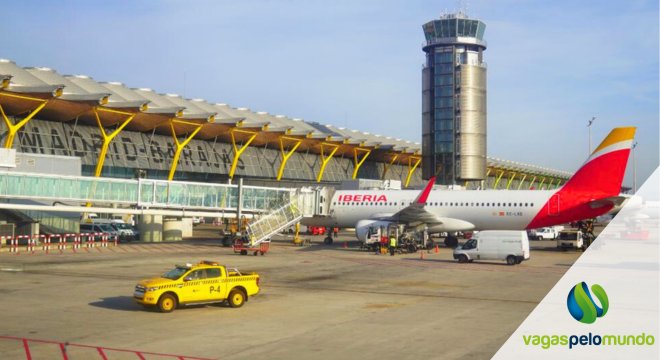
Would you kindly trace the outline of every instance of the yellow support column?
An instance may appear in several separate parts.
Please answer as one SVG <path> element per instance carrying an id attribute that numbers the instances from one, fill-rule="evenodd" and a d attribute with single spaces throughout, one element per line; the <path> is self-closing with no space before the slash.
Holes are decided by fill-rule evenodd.
<path id="1" fill-rule="evenodd" d="M 510 177 L 507 183 L 506 189 L 508 190 L 510 189 L 510 185 L 511 185 L 516 176 L 516 173 L 514 172 L 512 172 Z"/>
<path id="2" fill-rule="evenodd" d="M 282 155 L 282 160 L 279 168 L 277 177 L 277 181 L 280 181 L 283 175 L 283 172 L 285 168 L 286 163 L 290 157 L 292 155 L 302 142 L 302 140 L 300 139 L 282 136 L 280 136 L 279 139 L 280 146 L 280 150 Z M 292 141 L 295 145 L 285 153 L 284 146 L 284 140 Z"/>
<path id="3" fill-rule="evenodd" d="M 561 179 L 558 179 L 558 181 L 555 188 L 559 188 L 561 184 Z"/>
<path id="4" fill-rule="evenodd" d="M 354 170 L 353 172 L 352 179 L 356 179 L 359 169 L 371 152 L 371 150 L 369 149 L 360 148 L 356 147 L 355 149 L 354 147 Z M 358 152 L 364 152 L 362 159 L 358 159 Z"/>
<path id="5" fill-rule="evenodd" d="M 176 147 L 175 152 L 170 169 L 168 177 L 168 181 L 171 181 L 173 178 L 177 167 L 181 152 L 185 147 L 194 137 L 201 129 L 204 123 L 196 123 L 188 122 L 177 120 L 170 119 L 170 127 L 173 139 Z M 191 132 L 193 133 L 188 134 L 183 142 L 180 142 L 176 134 L 174 127 L 174 122 L 178 123 L 192 125 L 197 127 Z"/>
<path id="6" fill-rule="evenodd" d="M 527 176 L 527 174 L 523 174 L 523 176 L 521 180 L 517 189 L 518 190 L 520 190 Z"/>
<path id="7" fill-rule="evenodd" d="M 546 179 L 545 177 L 542 177 L 542 180 L 540 184 L 539 185 L 539 190 L 543 190 L 543 185 Z"/>
<path id="8" fill-rule="evenodd" d="M 486 177 L 485 175 L 485 180 L 482 180 L 481 183 L 481 189 L 483 190 L 487 189 L 488 184 L 489 180 L 488 182 L 490 171 L 491 173 L 492 168 L 488 167 L 487 170 Z"/>
<path id="9" fill-rule="evenodd" d="M 234 175 L 238 162 L 240 157 L 244 151 L 250 144 L 254 140 L 258 133 L 254 131 L 242 130 L 236 128 L 232 128 L 230 132 L 231 136 L 232 144 L 234 152 L 234 156 L 230 170 L 229 174 L 229 178 L 232 179 Z M 236 145 L 235 133 L 241 133 L 251 135 L 246 142 L 242 144 L 240 148 Z"/>
<path id="10" fill-rule="evenodd" d="M 552 188 L 552 185 L 555 179 L 551 179 L 549 183 L 547 188 L 548 190 Z"/>
<path id="11" fill-rule="evenodd" d="M 528 188 L 528 189 L 532 189 L 533 185 L 537 178 L 537 177 L 538 176 L 534 175 L 531 182 L 530 183 L 529 187 Z"/>
<path id="12" fill-rule="evenodd" d="M 504 173 L 504 170 L 502 170 L 497 178 L 493 187 L 493 189 L 497 189 L 499 183 Z"/>
<path id="13" fill-rule="evenodd" d="M 331 159 L 338 149 L 339 145 L 328 143 L 321 143 L 321 156 L 322 162 L 320 168 L 319 174 L 317 176 L 317 182 L 320 182 L 322 178 L 325 169 L 327 165 Z M 325 155 L 324 145 L 333 148 L 332 150 L 327 157 Z"/>
<path id="14" fill-rule="evenodd" d="M 106 155 L 110 144 L 113 139 L 132 121 L 136 114 L 137 113 L 131 113 L 108 109 L 95 107 L 93 110 L 96 120 L 102 136 L 103 142 L 97 163 L 95 171 L 95 177 L 101 176 L 103 166 Z M 108 135 L 105 130 L 102 124 L 99 116 L 98 111 L 99 111 L 129 116 L 128 118 L 122 122 L 118 128 Z"/>
<path id="15" fill-rule="evenodd" d="M 387 164 L 385 166 L 384 171 L 382 176 L 382 180 L 385 180 L 386 175 L 390 168 L 397 159 L 399 155 L 400 154 L 394 154 L 391 161 Z"/>
<path id="16" fill-rule="evenodd" d="M 15 124 L 12 124 L 8 117 L 6 115 L 1 105 L 0 106 L 0 112 L 4 121 L 7 126 L 8 130 L 7 136 L 4 147 L 7 148 L 12 148 L 14 139 L 18 131 L 28 122 L 40 111 L 44 108 L 49 101 L 43 99 L 31 97 L 12 94 L 6 93 L 0 93 L 0 96 L 2 96 L 32 101 L 41 102 L 36 108 L 29 113 L 26 117 Z"/>
<path id="17" fill-rule="evenodd" d="M 409 168 L 405 183 L 405 187 L 407 188 L 411 179 L 412 175 L 421 162 L 422 158 L 418 157 L 410 156 L 408 159 L 408 168 Z M 414 159 L 415 161 L 414 165 L 411 164 Z"/>

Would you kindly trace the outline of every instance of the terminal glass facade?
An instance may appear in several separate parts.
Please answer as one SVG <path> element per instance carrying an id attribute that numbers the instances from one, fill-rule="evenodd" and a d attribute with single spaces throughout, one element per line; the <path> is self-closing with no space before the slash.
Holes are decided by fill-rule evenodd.
<path id="1" fill-rule="evenodd" d="M 18 152 L 53 155 L 75 156 L 81 159 L 82 175 L 93 176 L 102 143 L 98 127 L 89 124 L 49 121 L 36 118 L 28 122 L 18 134 L 14 146 Z M 173 158 L 175 146 L 171 136 L 152 132 L 139 132 L 123 130 L 110 144 L 102 172 L 103 177 L 130 178 L 167 179 Z M 253 146 L 247 147 L 237 163 L 235 179 L 242 178 L 248 183 L 264 186 L 297 186 L 315 184 L 320 167 L 319 154 L 299 151 L 292 154 L 284 170 L 283 182 L 275 181 L 282 156 L 279 149 L 266 145 L 261 147 Z M 174 179 L 180 181 L 228 183 L 228 175 L 234 156 L 232 144 L 220 141 L 192 139 L 181 153 Z M 351 179 L 354 163 L 352 158 L 336 156 L 328 164 L 323 175 L 323 182 L 332 184 Z M 363 178 L 379 179 L 386 163 L 367 160 L 359 170 L 358 177 Z M 386 179 L 404 180 L 408 169 L 405 164 L 393 164 L 387 173 Z M 411 186 L 421 185 L 421 173 L 415 172 L 411 180 Z M 0 127 L 0 141 L 6 132 Z"/>

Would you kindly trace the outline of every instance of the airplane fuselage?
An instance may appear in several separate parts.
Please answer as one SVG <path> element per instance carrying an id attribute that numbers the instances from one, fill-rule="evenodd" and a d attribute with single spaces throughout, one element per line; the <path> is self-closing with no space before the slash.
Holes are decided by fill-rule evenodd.
<path id="1" fill-rule="evenodd" d="M 508 230 L 519 229 L 526 229 L 528 225 L 544 206 L 555 191 L 533 190 L 508 191 L 504 190 L 485 190 L 481 191 L 463 190 L 435 190 L 430 193 L 425 206 L 428 211 L 440 217 L 459 219 L 466 221 L 474 225 L 474 230 L 485 229 L 493 230 L 504 229 Z M 419 194 L 419 190 L 368 190 L 364 191 L 337 191 L 331 200 L 329 213 L 337 227 L 354 227 L 359 220 L 391 215 L 406 207 L 411 205 L 415 198 Z"/>
<path id="2" fill-rule="evenodd" d="M 432 232 L 471 230 L 520 230 L 544 227 L 598 216 L 606 213 L 619 203 L 619 193 L 635 131 L 634 127 L 614 128 L 578 170 L 560 189 L 552 190 L 431 190 L 436 178 L 431 176 L 426 186 L 421 192 L 414 190 L 337 190 L 327 206 L 329 216 L 304 219 L 304 223 L 311 225 L 350 227 L 366 228 L 378 221 L 378 226 L 388 225 L 393 222 L 402 223 L 412 226 L 425 225 Z"/>

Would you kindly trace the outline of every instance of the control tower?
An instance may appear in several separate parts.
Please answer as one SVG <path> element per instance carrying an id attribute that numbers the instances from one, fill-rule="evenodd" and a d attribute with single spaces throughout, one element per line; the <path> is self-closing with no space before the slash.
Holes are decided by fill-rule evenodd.
<path id="1" fill-rule="evenodd" d="M 486 64 L 483 59 L 483 52 L 487 45 L 483 38 L 486 25 L 482 21 L 470 18 L 461 12 L 441 16 L 439 20 L 432 20 L 423 25 L 426 42 L 422 45 L 426 56 L 426 63 L 422 72 L 422 126 L 423 180 L 437 174 L 437 184 L 462 184 L 466 181 L 480 181 L 486 179 L 486 73 Z"/>

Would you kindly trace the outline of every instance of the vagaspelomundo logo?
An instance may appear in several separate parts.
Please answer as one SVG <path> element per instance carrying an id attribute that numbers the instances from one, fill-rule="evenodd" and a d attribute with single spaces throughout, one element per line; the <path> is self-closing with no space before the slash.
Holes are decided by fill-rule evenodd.
<path id="1" fill-rule="evenodd" d="M 525 345 L 532 346 L 540 346 L 544 349 L 548 349 L 553 346 L 567 346 L 570 350 L 577 346 L 635 346 L 652 345 L 656 342 L 653 335 L 643 333 L 636 335 L 614 335 L 610 334 L 604 335 L 590 333 L 579 335 L 523 335 L 523 341 Z M 585 324 L 593 324 L 597 319 L 606 315 L 610 307 L 608 295 L 602 286 L 598 284 L 591 285 L 591 292 L 586 282 L 581 282 L 572 287 L 567 296 L 567 305 L 568 313 L 576 320 Z M 598 302 L 594 301 L 593 293 Z"/>
<path id="2" fill-rule="evenodd" d="M 590 324 L 595 322 L 597 318 L 604 316 L 607 312 L 609 308 L 609 300 L 607 294 L 601 285 L 595 284 L 591 287 L 593 293 L 601 304 L 599 307 L 594 300 L 585 282 L 582 282 L 575 285 L 570 291 L 567 298 L 567 304 L 568 310 L 574 319 L 586 324 Z"/>

